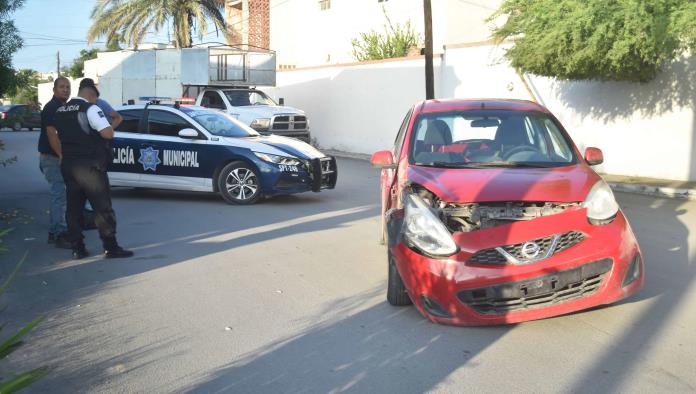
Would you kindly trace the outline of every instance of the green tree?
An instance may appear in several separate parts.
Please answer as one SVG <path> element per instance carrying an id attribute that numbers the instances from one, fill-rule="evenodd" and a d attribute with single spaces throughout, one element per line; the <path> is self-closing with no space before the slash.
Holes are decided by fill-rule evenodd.
<path id="1" fill-rule="evenodd" d="M 0 0 L 0 44 L 0 73 L 0 96 L 3 96 L 13 85 L 13 81 L 14 71 L 11 66 L 13 54 L 22 47 L 22 40 L 11 18 L 11 14 L 23 5 L 24 0 Z"/>
<path id="2" fill-rule="evenodd" d="M 91 49 L 84 49 L 80 50 L 78 57 L 76 57 L 70 67 L 68 68 L 67 73 L 70 77 L 77 79 L 83 77 L 84 65 L 85 61 L 97 58 L 97 55 L 100 50 L 95 48 Z"/>
<path id="3" fill-rule="evenodd" d="M 384 26 L 385 33 L 380 33 L 373 30 L 366 33 L 360 33 L 359 38 L 352 39 L 352 53 L 354 58 L 359 61 L 379 60 L 382 59 L 402 57 L 407 56 L 410 50 L 420 44 L 421 38 L 419 34 L 415 32 L 408 20 L 403 26 L 399 24 L 393 24 L 387 14 L 385 9 L 383 8 L 384 15 L 387 23 Z"/>
<path id="4" fill-rule="evenodd" d="M 141 43 L 147 33 L 152 30 L 158 31 L 171 23 L 176 47 L 190 47 L 192 43 L 192 34 L 194 30 L 198 33 L 198 37 L 202 38 L 207 32 L 207 20 L 211 19 L 216 29 L 226 32 L 226 26 L 223 12 L 225 0 L 172 0 L 168 1 L 156 0 L 98 0 L 96 5 L 91 14 L 93 23 L 88 32 L 87 38 L 90 43 L 101 37 L 106 37 L 107 42 L 113 42 L 115 36 L 119 36 L 118 41 L 136 47 Z"/>
<path id="5" fill-rule="evenodd" d="M 518 71 L 563 79 L 583 79 L 645 82 L 653 79 L 665 63 L 696 49 L 696 1 L 690 0 L 505 0 L 497 12 L 490 17 L 489 22 L 501 16 L 507 17 L 506 22 L 492 32 L 497 40 L 514 39 L 513 45 L 505 54 Z"/>
<path id="6" fill-rule="evenodd" d="M 35 109 L 41 108 L 38 102 L 38 85 L 41 81 L 37 71 L 29 69 L 23 69 L 16 72 L 14 78 L 14 85 L 10 93 L 11 95 L 11 102 L 19 104 L 26 104 Z"/>

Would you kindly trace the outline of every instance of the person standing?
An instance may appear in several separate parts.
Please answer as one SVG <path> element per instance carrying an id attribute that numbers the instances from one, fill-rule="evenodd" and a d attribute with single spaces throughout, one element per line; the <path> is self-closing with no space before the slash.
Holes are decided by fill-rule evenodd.
<path id="1" fill-rule="evenodd" d="M 54 82 L 52 99 L 46 104 L 41 112 L 41 130 L 38 145 L 38 150 L 40 154 L 40 169 L 50 186 L 49 225 L 48 242 L 60 248 L 71 248 L 66 232 L 67 228 L 65 216 L 66 206 L 65 184 L 60 169 L 60 158 L 61 150 L 59 141 L 49 142 L 48 135 L 56 133 L 55 124 L 55 114 L 57 109 L 69 99 L 71 92 L 70 81 L 64 77 L 58 77 Z"/>
<path id="2" fill-rule="evenodd" d="M 113 108 L 107 101 L 98 97 L 95 104 L 100 108 L 107 117 L 107 119 L 115 131 L 123 119 L 121 115 L 116 111 Z M 87 86 L 96 86 L 94 80 L 90 78 L 83 78 L 80 82 L 80 87 Z"/>
<path id="3" fill-rule="evenodd" d="M 99 98 L 99 94 L 95 104 L 99 107 L 106 116 L 113 129 L 116 130 L 123 120 L 122 116 L 116 111 L 113 108 L 106 100 Z M 86 202 L 85 209 L 83 216 L 82 228 L 85 230 L 89 230 L 97 228 L 95 221 L 94 212 L 89 202 Z M 89 78 L 83 78 L 80 82 L 79 87 L 88 86 L 96 86 L 93 79 Z"/>
<path id="4" fill-rule="evenodd" d="M 68 239 L 70 240 L 74 259 L 81 259 L 90 255 L 85 246 L 81 225 L 84 205 L 87 200 L 91 203 L 95 214 L 95 219 L 103 245 L 105 258 L 120 258 L 133 256 L 133 252 L 119 246 L 116 239 L 116 219 L 111 203 L 109 182 L 106 170 L 112 156 L 108 141 L 113 138 L 114 132 L 102 111 L 95 104 L 100 91 L 93 84 L 83 86 L 78 90 L 78 95 L 56 110 L 55 122 L 57 134 L 47 134 L 55 145 L 57 139 L 62 149 L 61 171 L 66 184 Z"/>

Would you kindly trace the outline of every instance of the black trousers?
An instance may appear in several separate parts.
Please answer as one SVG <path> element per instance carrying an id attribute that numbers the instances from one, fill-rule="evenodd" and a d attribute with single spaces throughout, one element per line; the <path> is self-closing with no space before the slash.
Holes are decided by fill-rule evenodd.
<path id="1" fill-rule="evenodd" d="M 105 165 L 103 160 L 64 158 L 61 163 L 61 171 L 65 182 L 67 199 L 66 208 L 66 220 L 68 228 L 68 238 L 75 248 L 83 245 L 82 223 L 85 201 L 88 200 L 92 206 L 97 227 L 105 249 L 110 250 L 117 246 L 116 237 L 116 223 L 115 214 L 112 208 L 110 193 L 110 187 Z"/>

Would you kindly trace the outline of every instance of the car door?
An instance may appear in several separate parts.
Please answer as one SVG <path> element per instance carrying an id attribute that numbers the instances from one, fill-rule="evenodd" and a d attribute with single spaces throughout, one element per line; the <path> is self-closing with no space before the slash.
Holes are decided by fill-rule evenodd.
<path id="1" fill-rule="evenodd" d="M 112 142 L 113 160 L 108 169 L 110 182 L 114 186 L 129 186 L 133 187 L 142 186 L 140 182 L 143 171 L 143 167 L 139 161 L 139 150 L 142 144 L 149 140 L 149 137 L 144 119 L 144 109 L 124 109 L 119 111 L 123 119 L 122 123 L 118 126 Z"/>
<path id="2" fill-rule="evenodd" d="M 141 177 L 141 184 L 151 187 L 182 190 L 204 191 L 211 190 L 210 181 L 211 174 L 206 173 L 201 163 L 207 143 L 207 137 L 195 126 L 174 109 L 159 107 L 146 110 L 148 138 L 140 143 L 140 150 L 139 161 L 142 165 L 143 171 Z M 183 138 L 178 135 L 182 129 L 193 129 L 198 131 L 198 138 Z"/>

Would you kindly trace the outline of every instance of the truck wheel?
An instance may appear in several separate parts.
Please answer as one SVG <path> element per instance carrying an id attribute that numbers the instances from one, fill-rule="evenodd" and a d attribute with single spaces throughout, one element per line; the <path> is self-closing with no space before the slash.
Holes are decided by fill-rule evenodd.
<path id="1" fill-rule="evenodd" d="M 19 122 L 15 122 L 13 126 L 13 130 L 16 131 L 20 131 L 22 128 L 22 124 Z"/>
<path id="2" fill-rule="evenodd" d="M 261 190 L 259 178 L 255 170 L 249 165 L 243 162 L 233 162 L 226 165 L 221 171 L 217 179 L 219 192 L 225 201 L 232 204 L 246 205 L 255 203 L 261 196 Z"/>
<path id="3" fill-rule="evenodd" d="M 411 305 L 412 303 L 405 286 L 399 273 L 390 252 L 388 255 L 388 280 L 387 299 L 390 304 L 394 306 L 402 306 Z"/>

